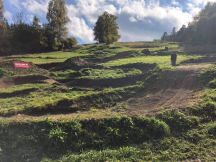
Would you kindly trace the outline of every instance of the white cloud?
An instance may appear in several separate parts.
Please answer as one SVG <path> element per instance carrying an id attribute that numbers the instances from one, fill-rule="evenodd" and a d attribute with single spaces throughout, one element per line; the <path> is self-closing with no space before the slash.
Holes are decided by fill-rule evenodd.
<path id="1" fill-rule="evenodd" d="M 72 5 L 68 5 L 68 14 L 74 24 L 70 24 L 70 34 L 80 38 L 85 42 L 93 42 L 93 33 L 92 29 L 99 15 L 101 15 L 104 11 L 108 11 L 109 13 L 114 14 L 118 17 L 117 21 L 119 26 L 119 31 L 122 37 L 120 41 L 125 41 L 148 40 L 152 40 L 161 36 L 163 32 L 167 31 L 169 33 L 174 26 L 178 29 L 184 24 L 187 25 L 192 19 L 192 13 L 183 12 L 181 8 L 177 7 L 161 7 L 159 1 L 160 0 L 151 0 L 147 1 L 141 0 L 94 0 L 76 0 L 76 3 Z M 172 0 L 172 4 L 178 5 L 177 0 Z"/>
<path id="2" fill-rule="evenodd" d="M 132 22 L 137 22 L 137 18 L 136 20 L 133 16 L 128 19 Z"/>
<path id="3" fill-rule="evenodd" d="M 194 16 L 198 14 L 200 12 L 201 8 L 197 7 L 196 4 L 188 3 L 187 5 L 188 7 L 187 8 L 192 16 Z"/>
<path id="4" fill-rule="evenodd" d="M 198 6 L 198 5 L 202 4 L 200 5 L 205 5 L 209 2 L 216 2 L 216 0 L 189 0 L 190 2 L 191 3 Z"/>
<path id="5" fill-rule="evenodd" d="M 88 26 L 83 18 L 75 17 L 69 17 L 73 20 L 72 21 L 68 26 L 69 33 L 76 37 L 80 38 L 81 39 L 86 43 L 94 42 L 93 41 L 94 37 L 93 34 L 93 30 Z"/>
<path id="6" fill-rule="evenodd" d="M 19 0 L 8 0 L 9 4 L 14 7 L 15 7 L 20 10 L 21 8 L 20 9 L 20 4 Z"/>
<path id="7" fill-rule="evenodd" d="M 192 17 L 191 13 L 183 12 L 181 8 L 177 7 L 161 7 L 158 1 L 152 1 L 150 5 L 145 3 L 140 2 L 142 1 L 137 1 L 133 3 L 132 2 L 127 4 L 129 5 L 123 5 L 119 11 L 118 10 L 118 15 L 119 19 L 117 20 L 119 25 L 119 31 L 122 36 L 123 37 L 119 40 L 122 41 L 143 41 L 152 40 L 156 38 L 160 38 L 163 32 L 165 32 L 165 31 L 169 33 L 173 27 L 177 27 L 177 31 L 183 24 L 187 25 L 191 20 L 192 22 Z M 127 18 L 128 16 L 128 20 L 127 22 Z"/>
<path id="8" fill-rule="evenodd" d="M 104 8 L 104 11 L 106 11 L 110 13 L 111 14 L 115 15 L 117 11 L 117 10 L 115 6 L 110 4 L 111 5 L 106 5 L 102 8 Z"/>
<path id="9" fill-rule="evenodd" d="M 206 4 L 208 0 L 188 0 L 187 8 L 187 12 L 180 8 L 181 1 L 177 0 L 171 0 L 171 4 L 175 7 L 167 6 L 161 6 L 159 0 L 75 0 L 71 3 L 67 5 L 68 11 L 68 15 L 72 22 L 68 26 L 70 34 L 81 39 L 86 43 L 93 42 L 94 37 L 93 34 L 93 28 L 98 17 L 100 15 L 105 11 L 115 15 L 118 17 L 117 22 L 119 26 L 119 31 L 122 36 L 121 41 L 131 41 L 148 40 L 152 40 L 155 38 L 159 38 L 165 31 L 169 33 L 173 27 L 177 27 L 177 31 L 183 24 L 187 25 L 192 19 L 200 10 L 199 5 Z M 9 0 L 11 5 L 18 7 L 22 6 L 25 10 L 26 9 L 29 15 L 37 15 L 45 17 L 47 10 L 49 0 Z M 211 0 L 210 1 L 215 2 L 216 0 Z M 9 18 L 10 13 L 7 13 Z"/>
<path id="10" fill-rule="evenodd" d="M 34 15 L 31 14 L 26 16 L 27 17 L 27 21 L 31 23 L 33 22 Z"/>
<path id="11" fill-rule="evenodd" d="M 47 13 L 47 9 L 49 1 L 50 0 L 42 0 L 39 2 L 35 0 L 24 0 L 26 1 L 21 3 L 24 8 L 30 13 L 36 15 L 43 16 Z"/>
<path id="12" fill-rule="evenodd" d="M 13 16 L 11 12 L 7 11 L 5 11 L 4 16 L 8 21 L 10 23 L 14 22 L 13 21 Z"/>
<path id="13" fill-rule="evenodd" d="M 179 4 L 180 3 L 175 0 L 172 0 L 171 4 L 172 2 L 172 5 L 174 5 L 178 6 Z"/>

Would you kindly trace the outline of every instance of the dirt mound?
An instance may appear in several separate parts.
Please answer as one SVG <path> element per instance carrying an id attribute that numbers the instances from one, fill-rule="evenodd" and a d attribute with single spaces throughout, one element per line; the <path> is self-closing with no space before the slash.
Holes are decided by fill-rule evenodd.
<path id="1" fill-rule="evenodd" d="M 55 68 L 61 65 L 61 63 L 47 63 L 49 64 L 44 64 L 36 65 L 39 67 L 43 69 L 49 70 L 53 68 Z"/>
<path id="2" fill-rule="evenodd" d="M 28 76 L 22 76 L 12 77 L 0 79 L 0 88 L 7 88 L 14 85 L 18 85 L 30 83 L 48 83 L 52 84 L 54 83 L 58 83 L 58 82 L 52 79 L 51 79 L 48 77 L 41 75 L 32 75 Z"/>
<path id="3" fill-rule="evenodd" d="M 30 68 L 15 68 L 13 64 L 15 62 L 24 62 L 20 60 L 8 60 L 10 61 L 6 61 L 0 62 L 0 68 L 2 68 L 7 71 L 12 72 L 16 75 L 20 75 L 33 74 L 43 74 L 47 73 L 47 71 L 38 67 L 38 66 L 30 62 L 29 65 L 30 63 Z"/>
<path id="4" fill-rule="evenodd" d="M 89 66 L 93 64 L 91 63 L 90 63 L 80 58 L 76 57 L 74 58 L 70 58 L 66 60 L 66 61 L 62 63 L 57 67 L 53 70 L 59 71 L 61 70 L 72 69 L 73 67 L 80 66 Z"/>
<path id="5" fill-rule="evenodd" d="M 30 88 L 32 89 L 28 89 L 17 91 L 10 93 L 0 93 L 0 98 L 8 98 L 17 97 L 21 97 L 29 95 L 31 92 L 34 92 L 38 89 L 36 88 Z"/>

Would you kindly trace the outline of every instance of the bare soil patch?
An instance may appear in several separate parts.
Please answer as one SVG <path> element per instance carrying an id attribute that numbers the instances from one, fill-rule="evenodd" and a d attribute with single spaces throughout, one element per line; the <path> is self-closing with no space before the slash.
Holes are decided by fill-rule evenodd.
<path id="1" fill-rule="evenodd" d="M 202 65 L 183 66 L 179 66 L 176 71 L 172 71 L 167 73 L 163 78 L 155 82 L 154 86 L 146 88 L 146 92 L 144 92 L 144 97 L 138 98 L 140 99 L 135 98 L 128 100 L 128 103 L 131 107 L 131 114 L 149 114 L 154 113 L 160 111 L 164 109 L 184 109 L 188 107 L 197 103 L 199 103 L 198 102 L 200 98 L 199 94 L 204 91 L 203 90 L 203 85 L 199 81 L 195 74 L 197 72 L 201 70 L 209 67 L 211 65 L 201 64 Z"/>
<path id="2" fill-rule="evenodd" d="M 197 63 L 195 64 L 200 63 L 215 63 L 216 61 L 216 57 L 214 56 L 207 56 L 203 57 L 196 59 L 193 58 L 185 61 L 181 63 Z"/>
<path id="3" fill-rule="evenodd" d="M 63 63 L 47 63 L 49 64 L 44 64 L 36 65 L 39 67 L 43 69 L 49 70 L 53 68 L 55 68 L 61 65 Z"/>
<path id="4" fill-rule="evenodd" d="M 54 83 L 58 83 L 58 82 L 46 76 L 40 75 L 32 75 L 28 76 L 19 76 L 6 78 L 0 79 L 0 88 L 7 88 L 14 85 L 20 85 L 30 83 L 48 83 L 52 84 Z"/>
<path id="5" fill-rule="evenodd" d="M 19 91 L 17 91 L 10 93 L 0 93 L 0 98 L 6 98 L 19 97 L 23 97 L 29 95 L 30 93 L 39 90 L 36 88 L 30 88 L 32 89 L 27 89 Z"/>
<path id="6" fill-rule="evenodd" d="M 133 115 L 152 115 L 156 113 L 165 109 L 180 109 L 184 110 L 191 105 L 198 103 L 200 98 L 200 95 L 203 91 L 203 84 L 199 82 L 198 78 L 196 76 L 196 72 L 207 68 L 212 65 L 203 64 L 198 65 L 188 65 L 180 66 L 174 71 L 169 71 L 159 79 L 154 82 L 151 87 L 147 87 L 143 93 L 137 95 L 133 98 L 127 99 L 126 103 L 127 103 L 129 107 L 128 110 L 125 110 L 124 114 Z M 11 120 L 22 120 L 35 119 L 50 118 L 54 119 L 65 118 L 72 118 L 78 116 L 80 114 L 85 115 L 89 118 L 87 110 L 86 112 L 71 112 L 54 114 L 46 115 L 39 115 L 39 116 L 23 114 L 19 114 L 12 116 L 7 119 Z M 110 113 L 108 112 L 104 115 L 107 117 Z M 117 84 L 123 84 L 123 79 L 121 83 L 114 83 Z M 91 84 L 86 82 L 82 84 Z M 97 116 L 92 115 L 93 118 Z M 58 104 L 62 106 L 62 103 Z M 85 102 L 85 100 L 82 101 Z M 99 116 L 102 117 L 104 116 Z"/>
<path id="7" fill-rule="evenodd" d="M 87 62 L 88 61 L 82 59 L 78 57 L 73 57 L 75 58 L 70 58 L 65 61 L 58 66 L 53 69 L 54 71 L 58 71 L 63 70 L 71 69 L 78 66 L 89 66 L 93 65 L 93 63 Z"/>

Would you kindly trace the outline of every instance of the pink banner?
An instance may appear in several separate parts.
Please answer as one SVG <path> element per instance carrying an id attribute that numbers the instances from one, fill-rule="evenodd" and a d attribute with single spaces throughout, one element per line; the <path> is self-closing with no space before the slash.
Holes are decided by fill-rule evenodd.
<path id="1" fill-rule="evenodd" d="M 30 64 L 29 63 L 21 62 L 15 62 L 13 63 L 15 68 L 30 68 Z"/>

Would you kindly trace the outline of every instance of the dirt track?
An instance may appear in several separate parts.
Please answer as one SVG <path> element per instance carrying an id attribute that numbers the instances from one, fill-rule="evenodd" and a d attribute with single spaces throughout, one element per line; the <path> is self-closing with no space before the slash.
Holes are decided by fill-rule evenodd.
<path id="1" fill-rule="evenodd" d="M 7 88 L 14 85 L 18 85 L 30 83 L 57 83 L 56 81 L 45 76 L 41 75 L 31 75 L 29 76 L 22 76 L 12 77 L 0 79 L 0 88 Z"/>
<path id="2" fill-rule="evenodd" d="M 154 86 L 147 88 L 145 92 L 141 95 L 135 96 L 127 101 L 128 106 L 129 105 L 130 109 L 125 112 L 126 115 L 152 115 L 159 111 L 163 111 L 165 109 L 184 109 L 191 105 L 197 104 L 200 98 L 199 94 L 200 95 L 203 91 L 202 84 L 199 84 L 195 73 L 203 69 L 209 68 L 212 64 L 200 64 L 198 65 L 190 65 L 180 66 L 174 71 L 168 72 L 165 76 L 154 83 Z M 41 116 L 32 116 L 21 114 L 15 115 L 7 119 L 11 120 L 16 120 L 41 119 L 45 117 L 54 119 L 65 118 L 72 118 L 80 115 L 78 113 L 70 113 L 66 114 L 61 114 Z M 105 116 L 110 115 L 109 111 L 103 115 Z M 80 112 L 83 114 L 88 114 L 88 112 Z M 93 119 L 98 117 L 93 115 Z"/>
<path id="3" fill-rule="evenodd" d="M 195 75 L 195 73 L 203 69 L 205 69 L 212 65 L 208 64 L 200 64 L 198 65 L 193 65 L 179 66 L 176 71 L 169 72 L 165 77 L 166 79 L 163 78 L 164 82 L 160 80 L 156 82 L 154 87 L 149 87 L 148 86 L 147 91 L 145 96 L 140 98 L 139 99 L 135 98 L 129 100 L 128 103 L 131 107 L 131 114 L 151 114 L 156 112 L 160 110 L 173 108 L 176 109 L 183 109 L 196 103 L 200 99 L 199 92 L 203 92 L 202 85 L 203 84 L 199 84 L 198 78 Z M 154 93 L 150 92 L 154 91 Z"/>

